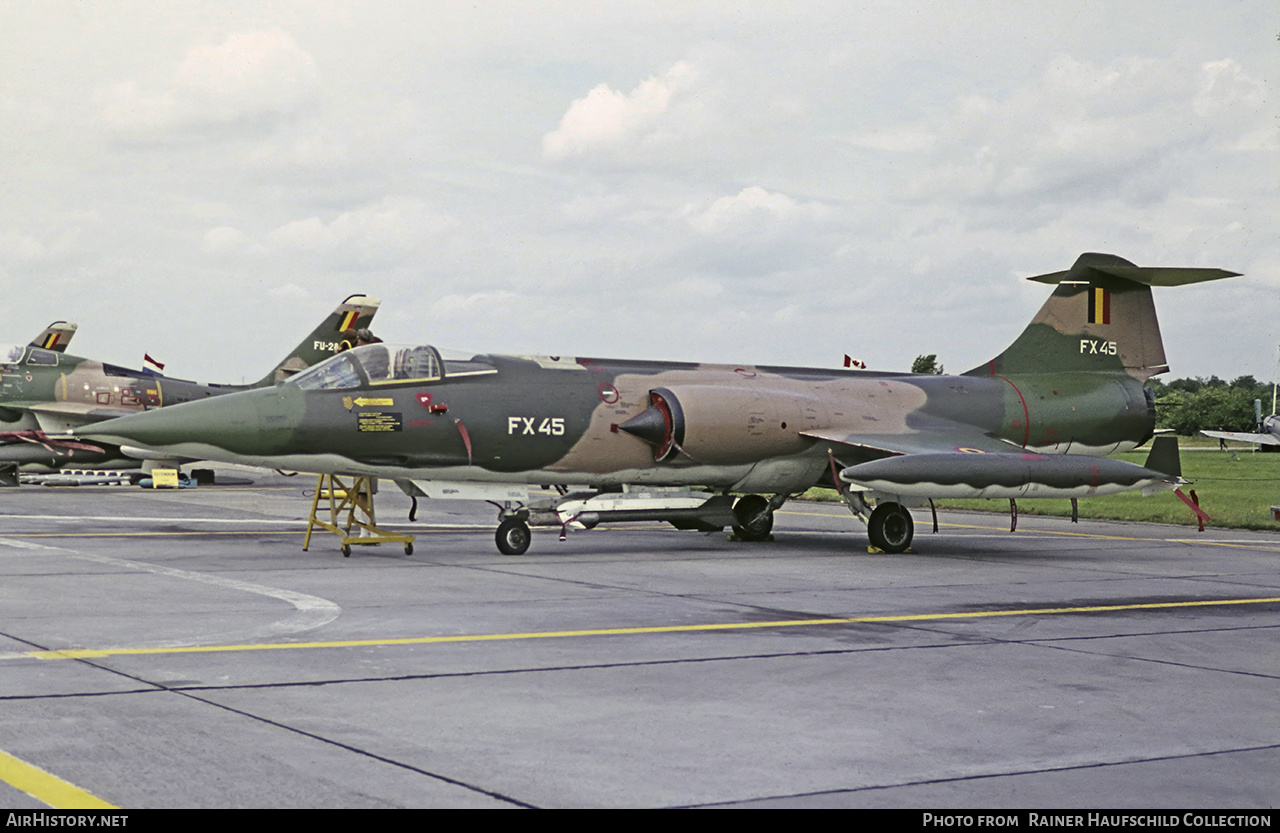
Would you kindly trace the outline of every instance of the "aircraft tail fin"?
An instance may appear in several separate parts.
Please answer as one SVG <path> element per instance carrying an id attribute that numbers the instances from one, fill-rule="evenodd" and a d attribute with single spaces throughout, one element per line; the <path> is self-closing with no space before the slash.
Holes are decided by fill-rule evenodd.
<path id="1" fill-rule="evenodd" d="M 1028 280 L 1056 285 L 1055 290 L 1018 339 L 1000 355 L 963 375 L 978 376 L 1030 373 L 1086 371 L 1121 372 L 1143 381 L 1168 369 L 1151 290 L 1151 286 L 1176 286 L 1230 277 L 1240 274 L 1219 269 L 1183 267 L 1141 267 L 1115 255 L 1085 252 L 1069 270 L 1032 277 Z"/>
<path id="2" fill-rule="evenodd" d="M 54 321 L 29 343 L 32 346 L 57 352 L 64 352 L 78 328 L 77 324 L 64 321 Z"/>
<path id="3" fill-rule="evenodd" d="M 363 295 L 351 295 L 340 304 L 265 377 L 253 387 L 266 387 L 287 379 L 293 375 L 335 354 L 342 348 L 344 340 L 350 340 L 355 331 L 369 327 L 380 304 L 380 299 Z M 346 346 L 355 346 L 351 342 Z"/>

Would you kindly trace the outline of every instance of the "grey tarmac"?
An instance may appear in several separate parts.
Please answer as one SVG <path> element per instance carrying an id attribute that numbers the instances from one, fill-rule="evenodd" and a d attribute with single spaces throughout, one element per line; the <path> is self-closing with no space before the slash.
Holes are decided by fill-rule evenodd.
<path id="1" fill-rule="evenodd" d="M 911 553 L 868 554 L 864 531 L 841 505 L 790 502 L 778 512 L 773 542 L 747 543 L 650 524 L 570 532 L 566 542 L 539 530 L 529 556 L 507 558 L 492 551 L 493 508 L 465 502 L 426 502 L 408 525 L 408 499 L 391 487 L 380 494 L 379 522 L 419 535 L 412 557 L 393 545 L 358 549 L 345 559 L 330 545 L 299 549 L 314 478 L 253 474 L 254 485 L 159 492 L 119 487 L 6 489 L 0 537 L 0 762 L 22 761 L 121 808 L 174 807 L 1197 807 L 1262 808 L 1274 805 L 1280 780 L 1280 600 L 1280 568 L 1280 535 L 1023 517 L 1014 535 L 1001 514 L 942 513 L 940 534 L 930 535 L 923 517 Z M 0 780 L 0 807 L 39 808 L 47 804 Z"/>

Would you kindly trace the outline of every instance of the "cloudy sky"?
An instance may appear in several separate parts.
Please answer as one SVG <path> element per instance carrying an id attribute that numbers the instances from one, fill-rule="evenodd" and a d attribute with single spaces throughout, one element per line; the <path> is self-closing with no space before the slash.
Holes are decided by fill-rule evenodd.
<path id="1" fill-rule="evenodd" d="M 1233 281 L 1159 292 L 1157 300 L 1173 375 L 1276 376 L 1280 323 L 1280 124 L 1275 87 L 1280 60 L 1280 22 L 1273 2 L 1062 0 L 1052 5 L 1020 2 L 287 2 L 0 2 L 0 341 L 26 341 L 55 318 L 81 324 L 72 352 L 136 367 L 147 351 L 179 376 L 223 383 L 258 378 L 344 296 L 361 291 L 384 300 L 375 330 L 386 339 L 481 351 L 837 366 L 846 352 L 879 369 L 906 369 L 917 354 L 934 353 L 954 373 L 984 362 L 1015 338 L 1047 293 L 1023 277 L 1067 268 L 1081 251 L 1113 252 L 1141 264 L 1213 266 L 1246 273 Z"/>

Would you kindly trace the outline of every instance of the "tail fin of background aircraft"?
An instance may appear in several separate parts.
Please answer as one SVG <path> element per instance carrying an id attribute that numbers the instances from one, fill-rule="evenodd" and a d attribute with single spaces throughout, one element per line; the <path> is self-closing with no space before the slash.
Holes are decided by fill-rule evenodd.
<path id="1" fill-rule="evenodd" d="M 1058 286 L 1018 339 L 1000 355 L 963 375 L 978 376 L 1030 373 L 1096 371 L 1123 372 L 1141 381 L 1168 370 L 1152 295 L 1151 286 L 1175 286 L 1236 276 L 1240 273 L 1211 268 L 1141 267 L 1112 254 L 1082 253 L 1070 270 L 1028 278 L 1034 281 Z"/>
<path id="2" fill-rule="evenodd" d="M 31 346 L 37 347 L 58 352 L 65 352 L 72 337 L 78 329 L 78 325 L 64 321 L 55 321 L 48 326 L 34 339 L 30 342 Z"/>
<path id="3" fill-rule="evenodd" d="M 333 355 L 338 352 L 346 331 L 368 328 L 380 304 L 380 299 L 362 295 L 352 295 L 345 300 L 282 361 L 265 377 L 253 387 L 266 387 L 281 381 Z"/>

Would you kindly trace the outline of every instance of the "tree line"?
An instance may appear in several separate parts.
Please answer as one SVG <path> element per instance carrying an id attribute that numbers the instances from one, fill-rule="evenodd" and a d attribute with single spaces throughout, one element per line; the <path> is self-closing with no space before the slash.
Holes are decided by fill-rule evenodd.
<path id="1" fill-rule="evenodd" d="M 1272 413 L 1272 384 L 1257 381 L 1251 374 L 1227 382 L 1215 376 L 1177 379 L 1165 383 L 1153 378 L 1150 383 L 1155 392 L 1157 407 L 1157 427 L 1171 429 L 1180 435 L 1193 435 L 1204 429 L 1249 432 L 1256 430 L 1254 407 L 1254 400 L 1261 400 L 1263 415 Z"/>

